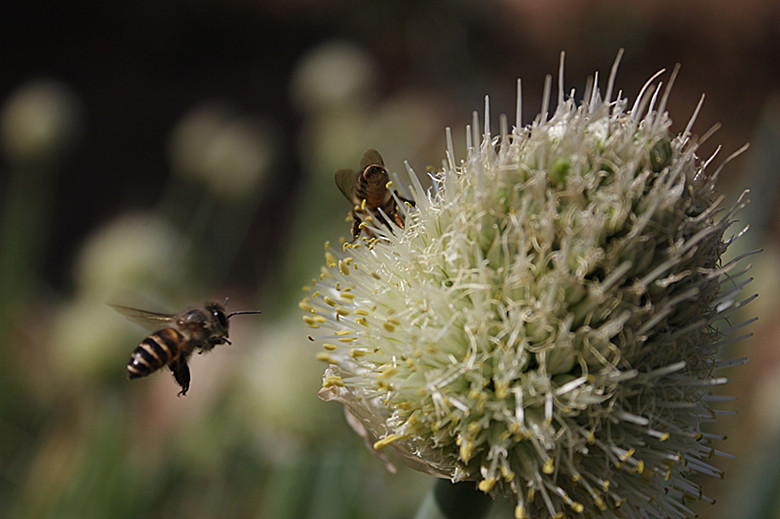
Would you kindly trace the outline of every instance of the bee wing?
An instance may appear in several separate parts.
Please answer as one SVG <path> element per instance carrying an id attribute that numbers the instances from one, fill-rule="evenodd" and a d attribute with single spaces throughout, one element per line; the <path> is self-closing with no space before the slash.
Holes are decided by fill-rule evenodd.
<path id="1" fill-rule="evenodd" d="M 374 149 L 368 149 L 364 154 L 362 159 L 360 163 L 360 170 L 363 171 L 367 167 L 371 165 L 379 165 L 384 167 L 384 163 L 382 158 L 378 151 Z"/>
<path id="2" fill-rule="evenodd" d="M 175 314 L 169 314 L 153 312 L 125 306 L 122 305 L 108 304 L 115 310 L 123 315 L 130 320 L 144 327 L 153 331 L 158 330 L 172 323 L 176 318 Z"/>
<path id="3" fill-rule="evenodd" d="M 357 203 L 355 200 L 355 187 L 357 179 L 360 173 L 356 171 L 347 169 L 341 169 L 335 172 L 335 181 L 339 189 L 348 199 L 352 203 Z"/>

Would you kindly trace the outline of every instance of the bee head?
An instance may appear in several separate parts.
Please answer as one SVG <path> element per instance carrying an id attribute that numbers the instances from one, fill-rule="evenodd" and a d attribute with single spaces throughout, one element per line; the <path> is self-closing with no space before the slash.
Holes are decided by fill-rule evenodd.
<path id="1" fill-rule="evenodd" d="M 226 343 L 231 344 L 228 339 L 229 321 L 232 316 L 246 314 L 259 314 L 259 311 L 242 311 L 226 314 L 225 309 L 225 305 L 216 302 L 206 303 L 205 308 L 209 315 L 207 324 L 209 335 L 213 344 Z"/>
<path id="2" fill-rule="evenodd" d="M 224 306 L 221 303 L 211 302 L 205 305 L 205 309 L 208 315 L 207 316 L 205 325 L 208 330 L 210 338 L 225 338 L 228 336 L 229 322 L 228 316 L 226 315 Z"/>
<path id="3" fill-rule="evenodd" d="M 373 164 L 368 166 L 363 170 L 362 175 L 365 181 L 370 184 L 385 185 L 388 180 L 388 175 L 387 170 L 382 166 L 377 164 Z"/>

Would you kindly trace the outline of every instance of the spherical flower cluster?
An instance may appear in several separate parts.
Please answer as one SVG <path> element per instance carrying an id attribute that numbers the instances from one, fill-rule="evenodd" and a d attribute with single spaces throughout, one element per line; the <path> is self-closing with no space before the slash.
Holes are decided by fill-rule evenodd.
<path id="1" fill-rule="evenodd" d="M 10 160 L 18 164 L 44 163 L 56 159 L 76 143 L 81 134 L 83 119 L 81 102 L 74 92 L 66 85 L 54 80 L 36 80 L 22 86 L 12 93 L 0 110 L 0 144 Z"/>
<path id="2" fill-rule="evenodd" d="M 466 159 L 457 162 L 449 133 L 447 154 L 430 190 L 424 190 L 411 170 L 413 206 L 400 203 L 405 225 L 368 223 L 372 236 L 326 251 L 326 267 L 300 306 L 324 349 L 318 356 L 329 364 L 319 396 L 344 403 L 351 422 L 377 450 L 392 449 L 413 468 L 454 481 L 473 480 L 482 492 L 509 496 L 515 504 L 515 518 L 616 516 L 681 518 L 693 515 L 686 502 L 704 498 L 695 474 L 722 475 L 707 459 L 717 453 L 700 424 L 714 420 L 712 387 L 726 382 L 719 370 L 743 362 L 718 360 L 715 353 L 735 326 L 724 319 L 740 305 L 741 274 L 719 260 L 731 240 L 723 237 L 742 201 L 724 211 L 714 190 L 715 174 L 706 174 L 689 127 L 673 136 L 665 107 L 668 93 L 653 75 L 632 105 L 619 94 L 612 98 L 617 62 L 602 97 L 596 76 L 581 103 L 564 96 L 561 78 L 557 109 L 548 117 L 549 79 L 541 114 L 529 126 L 518 123 L 510 130 L 502 117 L 500 135 L 491 135 L 487 101 L 483 135 L 478 135 L 477 117 L 468 132 Z"/>

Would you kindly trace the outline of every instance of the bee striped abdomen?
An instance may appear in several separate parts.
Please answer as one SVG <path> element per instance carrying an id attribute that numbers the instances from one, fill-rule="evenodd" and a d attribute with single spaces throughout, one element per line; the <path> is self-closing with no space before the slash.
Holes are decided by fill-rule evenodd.
<path id="1" fill-rule="evenodd" d="M 373 165 L 366 168 L 359 177 L 355 187 L 355 194 L 358 200 L 366 200 L 368 206 L 374 208 L 380 207 L 386 204 L 390 198 L 387 186 L 389 179 L 387 172 L 384 168 L 378 165 Z"/>
<path id="2" fill-rule="evenodd" d="M 184 336 L 174 328 L 165 328 L 151 335 L 137 346 L 131 355 L 127 368 L 128 378 L 132 379 L 146 376 L 166 365 L 179 356 L 182 344 L 186 342 Z"/>

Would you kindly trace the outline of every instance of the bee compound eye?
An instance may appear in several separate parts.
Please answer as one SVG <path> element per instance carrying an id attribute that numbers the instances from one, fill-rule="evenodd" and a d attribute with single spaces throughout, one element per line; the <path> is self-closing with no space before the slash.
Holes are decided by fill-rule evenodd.
<path id="1" fill-rule="evenodd" d="M 221 326 L 226 329 L 228 328 L 228 320 L 225 314 L 225 313 L 220 310 L 213 310 L 212 313 L 214 317 Z"/>
<path id="2" fill-rule="evenodd" d="M 364 176 L 368 179 L 381 176 L 385 174 L 385 170 L 382 166 L 376 165 L 372 165 L 367 167 L 365 171 Z"/>

